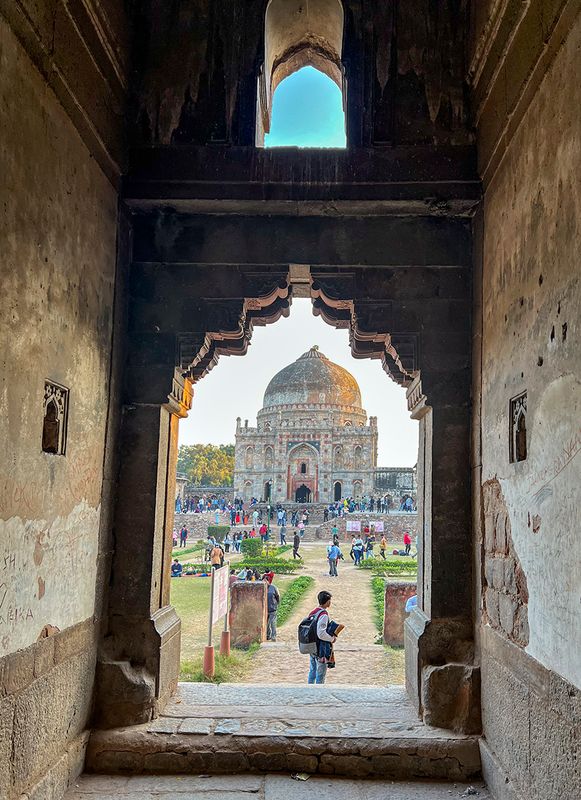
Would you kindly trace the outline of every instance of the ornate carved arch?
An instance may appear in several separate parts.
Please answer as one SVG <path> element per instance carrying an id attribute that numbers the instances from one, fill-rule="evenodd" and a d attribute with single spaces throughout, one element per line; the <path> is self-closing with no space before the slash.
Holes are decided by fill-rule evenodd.
<path id="1" fill-rule="evenodd" d="M 337 274 L 326 277 L 317 275 L 312 281 L 311 290 L 314 314 L 337 329 L 349 329 L 349 338 L 352 355 L 356 358 L 381 358 L 382 367 L 392 379 L 402 386 L 407 387 L 413 380 L 418 370 L 418 344 L 419 338 L 417 333 L 398 333 L 386 329 L 394 320 L 393 304 L 389 301 L 378 302 L 374 301 L 353 299 L 356 293 L 354 274 Z"/>

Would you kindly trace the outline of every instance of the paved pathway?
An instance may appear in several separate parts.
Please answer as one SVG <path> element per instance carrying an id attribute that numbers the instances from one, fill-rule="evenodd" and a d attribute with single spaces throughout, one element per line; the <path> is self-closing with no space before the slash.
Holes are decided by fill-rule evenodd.
<path id="1" fill-rule="evenodd" d="M 371 574 L 355 568 L 346 552 L 344 561 L 339 563 L 339 578 L 329 578 L 323 546 L 305 543 L 300 547 L 306 566 L 305 574 L 311 575 L 315 580 L 314 586 L 305 596 L 290 619 L 279 629 L 276 643 L 264 643 L 254 659 L 251 673 L 243 678 L 244 683 L 305 683 L 309 662 L 308 657 L 300 654 L 297 645 L 297 625 L 317 604 L 317 593 L 325 588 L 332 592 L 331 618 L 346 626 L 335 646 L 336 668 L 327 672 L 327 684 L 369 685 L 403 684 L 403 652 L 388 652 L 381 644 L 377 644 L 378 633 L 374 620 L 374 612 L 371 590 Z"/>
<path id="2" fill-rule="evenodd" d="M 128 800 L 232 800 L 290 800 L 386 800 L 452 800 L 459 798 L 471 797 L 475 800 L 490 800 L 490 796 L 481 784 L 466 785 L 462 784 L 422 782 L 415 783 L 371 780 L 361 781 L 313 776 L 306 781 L 295 780 L 289 775 L 270 775 L 174 776 L 135 776 L 131 777 L 91 775 L 80 777 L 65 796 L 65 800 L 111 800 L 117 798 Z"/>

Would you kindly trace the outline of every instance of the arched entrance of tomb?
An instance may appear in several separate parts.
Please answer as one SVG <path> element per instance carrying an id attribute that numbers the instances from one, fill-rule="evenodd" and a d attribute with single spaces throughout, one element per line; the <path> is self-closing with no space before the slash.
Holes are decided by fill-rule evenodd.
<path id="1" fill-rule="evenodd" d="M 308 272 L 283 265 L 292 262 L 285 248 L 292 242 L 292 251 L 329 265 L 336 253 L 314 250 L 311 228 L 292 224 L 293 235 L 277 236 L 271 219 L 248 220 L 248 240 L 253 242 L 251 266 L 236 266 L 245 255 L 231 245 L 215 217 L 205 217 L 203 250 L 197 228 L 178 237 L 173 226 L 189 227 L 188 217 L 177 220 L 170 215 L 145 219 L 137 227 L 130 284 L 130 328 L 121 424 L 120 463 L 114 527 L 115 542 L 107 628 L 99 659 L 99 708 L 103 725 L 123 725 L 146 721 L 158 713 L 178 684 L 180 649 L 180 621 L 168 600 L 174 506 L 178 421 L 190 408 L 193 384 L 202 379 L 223 354 L 245 355 L 254 324 L 268 324 L 287 314 L 293 291 L 309 293 L 316 313 L 332 326 L 349 329 L 352 353 L 359 358 L 378 358 L 389 377 L 406 389 L 410 413 L 421 422 L 418 473 L 419 538 L 418 569 L 418 607 L 406 623 L 406 684 L 411 698 L 432 722 L 455 718 L 454 703 L 465 709 L 472 690 L 466 683 L 447 694 L 447 708 L 438 707 L 443 693 L 430 694 L 434 671 L 456 675 L 460 664 L 469 681 L 472 661 L 470 502 L 466 474 L 470 474 L 469 451 L 470 354 L 469 324 L 464 315 L 470 286 L 463 276 L 464 267 L 447 266 L 441 276 L 436 265 L 425 268 L 426 244 L 414 251 L 415 225 L 403 237 L 409 249 L 399 253 L 407 267 L 352 267 L 357 259 L 372 260 L 376 252 L 389 254 L 402 237 L 402 223 L 398 220 L 396 236 L 366 254 L 365 245 L 372 232 L 359 224 L 358 235 L 343 235 L 345 246 L 357 241 L 357 249 L 343 256 L 349 266 L 312 266 Z M 318 462 L 314 454 L 289 461 L 291 496 L 304 485 L 316 500 Z M 187 263 L 213 264 L 212 269 L 185 269 L 178 256 L 183 242 L 187 242 Z M 196 297 L 195 330 L 183 332 L 183 321 L 191 318 L 191 298 Z M 372 229 L 376 238 L 391 229 L 388 216 Z M 273 264 L 256 268 L 256 253 L 267 254 Z M 326 219 L 308 222 L 318 228 L 322 242 Z M 435 255 L 438 264 L 446 263 L 444 243 Z M 452 359 L 448 342 L 455 341 L 458 350 Z M 133 700 L 119 704 L 119 692 Z M 248 451 L 244 457 L 253 462 L 255 453 Z"/>
<path id="2" fill-rule="evenodd" d="M 311 503 L 312 495 L 312 489 L 303 483 L 296 489 L 294 498 L 296 503 L 303 504 Z"/>
<path id="3" fill-rule="evenodd" d="M 288 483 L 287 500 L 302 503 L 318 502 L 319 489 L 318 485 L 319 475 L 319 453 L 315 446 L 307 442 L 300 442 L 289 451 L 287 461 L 287 479 Z"/>
<path id="4" fill-rule="evenodd" d="M 336 502 L 342 499 L 342 486 L 340 481 L 336 481 L 334 484 L 334 493 L 333 491 L 334 501 Z"/>
<path id="5" fill-rule="evenodd" d="M 265 502 L 270 502 L 271 498 L 271 496 L 272 482 L 269 480 L 264 483 L 264 492 L 263 496 Z"/>

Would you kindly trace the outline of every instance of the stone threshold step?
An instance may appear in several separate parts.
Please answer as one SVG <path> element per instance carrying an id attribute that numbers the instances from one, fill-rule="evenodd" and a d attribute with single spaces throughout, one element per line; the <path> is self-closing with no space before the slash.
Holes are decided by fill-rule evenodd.
<path id="1" fill-rule="evenodd" d="M 259 712 L 261 720 L 272 719 L 280 720 L 281 716 L 286 720 L 319 720 L 323 721 L 338 720 L 353 721 L 355 714 L 357 721 L 407 722 L 425 727 L 416 717 L 411 717 L 407 708 L 395 706 L 386 708 L 381 706 L 361 705 L 355 710 L 351 707 L 343 705 L 332 707 L 325 705 L 311 705 L 304 707 L 287 706 L 282 714 L 280 705 L 261 705 L 258 712 L 256 705 L 239 705 L 234 708 L 230 705 L 198 706 L 191 704 L 174 704 L 152 725 L 165 724 L 162 720 L 194 718 L 222 719 L 226 718 L 255 719 Z"/>
<path id="2" fill-rule="evenodd" d="M 355 800 L 457 800 L 461 798 L 472 798 L 476 800 L 490 800 L 490 795 L 481 783 L 468 784 L 444 782 L 395 782 L 383 780 L 355 780 L 340 778 L 314 776 L 305 781 L 294 780 L 289 774 L 248 775 L 244 774 L 215 776 L 206 774 L 193 776 L 178 775 L 121 777 L 112 775 L 82 775 L 69 790 L 63 800 L 112 800 L 117 797 L 132 800 L 238 800 L 255 797 L 261 800 Z"/>
<path id="3" fill-rule="evenodd" d="M 90 737 L 86 762 L 87 772 L 105 774 L 188 774 L 203 773 L 220 774 L 270 772 L 302 772 L 313 774 L 339 775 L 354 778 L 380 778 L 394 780 L 434 780 L 472 781 L 481 777 L 481 765 L 477 738 L 430 735 L 392 735 L 380 738 L 365 736 L 322 736 L 282 733 L 267 735 L 248 733 L 186 733 L 188 720 L 183 720 L 181 732 L 165 733 L 152 730 L 150 725 L 93 732 Z M 193 729 L 199 731 L 202 720 L 195 719 Z M 207 720 L 212 725 L 221 724 L 216 720 Z M 233 720 L 242 726 L 247 720 Z"/>

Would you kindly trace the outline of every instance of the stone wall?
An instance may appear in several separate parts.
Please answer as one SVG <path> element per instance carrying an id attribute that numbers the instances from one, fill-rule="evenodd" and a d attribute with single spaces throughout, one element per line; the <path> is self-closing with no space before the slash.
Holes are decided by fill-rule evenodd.
<path id="1" fill-rule="evenodd" d="M 267 620 L 267 583 L 262 581 L 254 582 L 248 582 L 238 581 L 231 586 L 231 600 L 229 616 L 229 626 L 231 634 L 231 643 L 233 647 L 246 649 L 253 643 L 266 640 Z"/>
<path id="2" fill-rule="evenodd" d="M 479 646 L 481 655 L 485 774 L 498 798 L 535 797 L 551 800 L 580 794 L 578 729 L 581 677 L 579 609 L 581 544 L 578 528 L 581 485 L 579 471 L 581 394 L 579 337 L 581 218 L 581 196 L 578 178 L 581 166 L 581 85 L 578 80 L 581 45 L 581 18 L 566 4 L 530 3 L 489 35 L 506 38 L 506 51 L 481 41 L 482 49 L 475 53 L 475 110 L 479 120 L 479 159 L 485 186 L 481 286 L 482 321 L 475 334 L 476 360 L 482 360 L 481 386 L 476 385 L 475 475 L 481 470 L 474 525 L 479 533 L 477 559 L 482 563 Z M 512 411 L 526 392 L 526 451 L 524 460 L 516 460 Z M 496 4 L 494 15 L 503 15 L 506 4 Z M 496 72 L 491 65 L 504 52 Z"/>
<path id="3" fill-rule="evenodd" d="M 110 180 L 116 159 L 102 149 L 114 139 L 114 103 L 96 113 L 91 135 L 85 128 L 80 135 L 62 106 L 76 89 L 76 114 L 83 116 L 82 97 L 97 103 L 109 91 L 106 79 L 92 76 L 100 55 L 90 59 L 70 16 L 64 4 L 17 2 L 9 4 L 8 16 L 14 30 L 0 16 L 0 104 L 2 108 L 2 141 L 0 200 L 3 233 L 1 270 L 0 329 L 2 348 L 0 437 L 5 451 L 0 470 L 0 651 L 0 794 L 4 797 L 59 797 L 69 780 L 82 769 L 86 730 L 91 710 L 105 559 L 101 540 L 103 474 L 110 391 L 111 345 L 117 242 L 117 193 Z M 65 453 L 60 455 L 42 451 L 45 380 L 70 389 Z M 65 86 L 76 51 L 76 82 Z M 99 130 L 100 147 L 91 152 L 87 145 Z M 59 94 L 58 98 L 37 69 L 43 69 Z M 92 82 L 92 94 L 84 95 L 85 81 Z M 108 177 L 97 163 L 108 160 Z"/>
<path id="4" fill-rule="evenodd" d="M 418 531 L 418 515 L 413 513 L 403 513 L 399 514 L 379 515 L 367 517 L 354 514 L 347 518 L 331 519 L 317 527 L 316 535 L 317 539 L 326 540 L 331 537 L 332 528 L 336 525 L 342 541 L 350 541 L 352 534 L 346 532 L 347 519 L 360 520 L 363 528 L 366 522 L 371 522 L 378 520 L 383 522 L 386 536 L 389 545 L 403 545 L 404 532 L 408 531 L 412 539 L 412 548 L 415 553 L 415 541 Z M 381 538 L 381 534 L 376 534 L 377 543 Z"/>
<path id="5" fill-rule="evenodd" d="M 416 583 L 390 581 L 386 581 L 385 586 L 385 595 L 383 637 L 383 643 L 387 645 L 400 647 L 404 647 L 404 622 L 407 617 L 405 606 L 408 599 L 417 593 L 417 587 Z"/>

